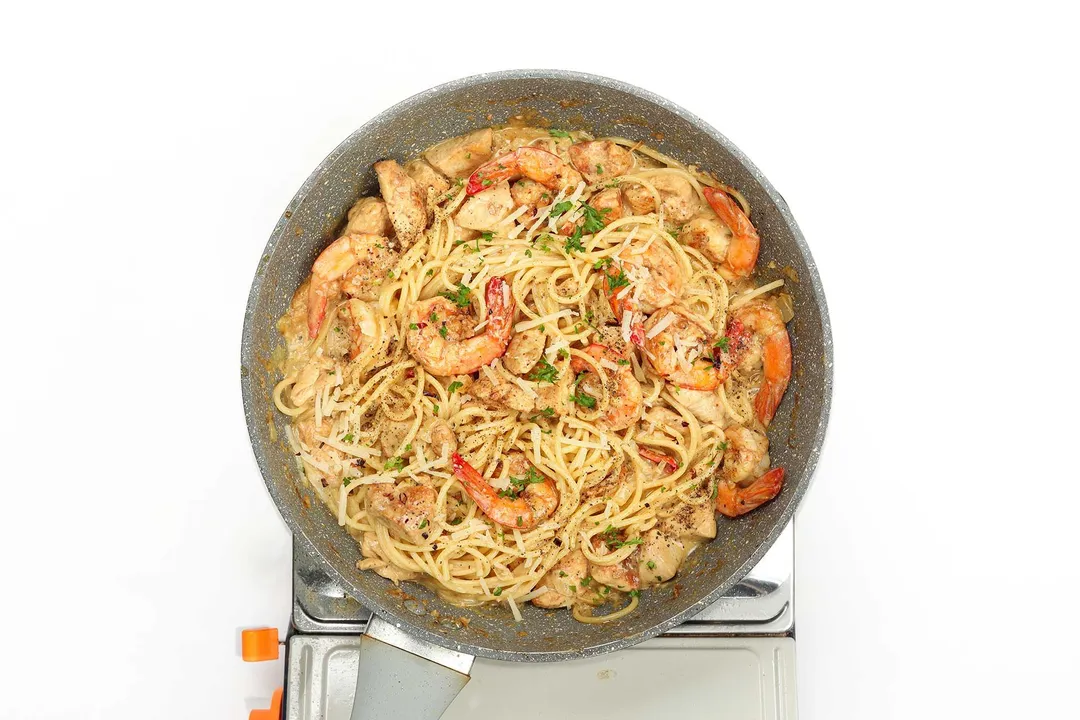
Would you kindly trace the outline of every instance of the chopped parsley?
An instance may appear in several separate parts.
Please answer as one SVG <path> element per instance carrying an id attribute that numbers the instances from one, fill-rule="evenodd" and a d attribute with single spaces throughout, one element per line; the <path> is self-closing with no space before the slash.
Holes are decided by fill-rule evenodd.
<path id="1" fill-rule="evenodd" d="M 448 338 L 448 331 L 444 322 L 439 328 L 438 332 L 444 339 Z"/>
<path id="2" fill-rule="evenodd" d="M 469 287 L 459 282 L 456 286 L 455 292 L 444 291 L 439 294 L 455 303 L 458 307 L 466 307 L 470 305 L 472 292 Z"/>
<path id="3" fill-rule="evenodd" d="M 384 463 L 384 470 L 393 470 L 398 471 L 404 468 L 405 464 L 405 459 L 399 456 L 392 458 Z"/>
<path id="4" fill-rule="evenodd" d="M 569 357 L 568 351 L 564 348 L 560 348 L 557 352 L 558 359 L 565 359 Z"/>
<path id="5" fill-rule="evenodd" d="M 597 164 L 596 167 L 596 171 L 599 175 L 604 173 L 603 167 L 601 164 Z"/>
<path id="6" fill-rule="evenodd" d="M 567 577 L 567 573 L 565 573 L 565 571 L 560 570 L 559 573 L 559 577 Z"/>
<path id="7" fill-rule="evenodd" d="M 551 252 L 550 242 L 552 237 L 548 234 L 543 234 L 531 241 L 542 251 L 547 252 Z"/>
<path id="8" fill-rule="evenodd" d="M 493 595 L 495 596 L 499 596 L 503 593 L 503 589 L 500 585 L 500 587 L 498 587 L 493 591 Z"/>
<path id="9" fill-rule="evenodd" d="M 410 323 L 409 326 L 409 330 L 414 330 L 414 331 L 419 329 L 419 326 L 415 323 Z"/>
<path id="10" fill-rule="evenodd" d="M 571 585 L 570 584 L 569 589 L 572 593 L 576 593 L 577 591 L 577 586 L 575 585 Z"/>
<path id="11" fill-rule="evenodd" d="M 650 560 L 646 563 L 646 567 L 650 570 L 651 570 L 655 569 L 656 565 L 655 561 Z"/>
<path id="12" fill-rule="evenodd" d="M 640 590 L 636 589 L 634 589 L 629 592 L 629 596 L 633 598 L 636 598 L 640 596 Z"/>
<path id="13" fill-rule="evenodd" d="M 489 179 L 486 179 L 482 181 L 481 185 L 484 187 L 488 187 L 493 184 L 493 181 Z"/>
<path id="14" fill-rule="evenodd" d="M 538 328 L 542 334 L 543 333 L 545 332 L 545 326 L 544 324 L 540 324 L 538 327 Z"/>
<path id="15" fill-rule="evenodd" d="M 717 498 L 718 494 L 719 486 L 719 482 L 717 482 L 716 484 L 715 482 L 711 495 L 711 499 L 714 500 Z"/>
<path id="16" fill-rule="evenodd" d="M 527 379 L 538 382 L 547 382 L 553 384 L 560 378 L 557 369 L 543 356 L 538 364 L 529 374 Z"/>
<path id="17" fill-rule="evenodd" d="M 606 586 L 601 586 L 599 591 L 602 595 L 606 595 L 610 592 L 610 588 Z"/>
<path id="18" fill-rule="evenodd" d="M 353 441 L 354 440 L 354 436 L 352 433 L 348 433 L 342 437 L 342 442 L 349 443 Z"/>
<path id="19" fill-rule="evenodd" d="M 343 486 L 348 487 L 356 478 L 353 476 L 347 476 L 343 478 Z"/>
<path id="20" fill-rule="evenodd" d="M 553 206 L 549 214 L 550 218 L 558 218 L 572 208 L 573 204 L 572 202 L 567 200 L 568 201 L 561 201 Z"/>
<path id="21" fill-rule="evenodd" d="M 728 441 L 723 441 L 719 443 L 719 446 L 722 451 L 726 451 L 728 448 Z"/>
<path id="22" fill-rule="evenodd" d="M 617 359 L 616 363 L 621 366 L 630 365 L 632 361 L 625 359 Z"/>
<path id="23" fill-rule="evenodd" d="M 430 313 L 429 317 L 429 321 L 433 323 L 438 322 L 438 317 L 435 311 L 434 310 Z"/>
<path id="24" fill-rule="evenodd" d="M 718 348 L 725 353 L 729 351 L 730 341 L 728 337 L 724 336 L 719 339 L 715 344 L 714 347 Z"/>
<path id="25" fill-rule="evenodd" d="M 577 387 L 585 373 L 580 373 L 575 380 L 572 393 L 569 397 L 570 400 L 579 405 L 588 409 L 593 409 L 596 405 L 596 399 L 583 392 L 578 393 Z"/>
<path id="26" fill-rule="evenodd" d="M 439 412 L 439 405 L 433 403 L 433 413 L 437 415 Z"/>
<path id="27" fill-rule="evenodd" d="M 496 493 L 501 497 L 512 499 L 516 499 L 523 490 L 529 485 L 544 482 L 546 478 L 533 467 L 529 466 L 526 475 L 521 477 L 509 477 L 510 485 L 505 489 Z M 520 518 L 518 524 L 521 525 Z"/>
<path id="28" fill-rule="evenodd" d="M 616 275 L 607 274 L 607 283 L 609 292 L 612 292 L 622 287 L 629 287 L 630 282 L 624 271 L 621 268 Z"/>
<path id="29" fill-rule="evenodd" d="M 407 453 L 411 451 L 412 449 L 412 444 L 410 443 L 403 448 L 403 452 Z"/>
<path id="30" fill-rule="evenodd" d="M 555 129 L 550 129 L 549 133 L 552 137 L 561 138 L 570 138 L 570 134 L 566 131 Z"/>
<path id="31" fill-rule="evenodd" d="M 486 242 L 492 242 L 494 237 L 494 233 L 489 231 L 481 233 L 480 237 Z"/>
<path id="32" fill-rule="evenodd" d="M 447 387 L 448 394 L 452 394 L 462 387 L 464 387 L 462 383 L 458 381 L 454 381 Z"/>
<path id="33" fill-rule="evenodd" d="M 434 268 L 429 268 L 426 273 L 426 276 L 429 277 L 433 276 L 434 272 Z"/>
<path id="34" fill-rule="evenodd" d="M 570 253 L 574 251 L 585 252 L 585 247 L 581 241 L 582 233 L 582 228 L 580 227 L 574 229 L 572 234 L 564 243 L 564 250 L 566 253 Z"/>
<path id="35" fill-rule="evenodd" d="M 531 249 L 526 249 L 525 252 L 525 256 L 530 258 L 532 257 L 532 253 Z"/>
<path id="36" fill-rule="evenodd" d="M 394 279 L 395 275 L 393 270 L 389 270 L 387 273 L 387 277 L 390 279 Z"/>
<path id="37" fill-rule="evenodd" d="M 419 524 L 418 529 L 422 529 L 426 527 L 428 525 L 428 521 L 426 518 Z"/>
<path id="38" fill-rule="evenodd" d="M 592 578 L 587 576 L 581 580 L 581 585 L 584 587 L 588 587 L 592 580 Z"/>
<path id="39" fill-rule="evenodd" d="M 554 417 L 555 413 L 554 409 L 551 407 L 546 407 L 537 413 L 529 417 L 529 422 L 535 422 L 538 418 L 542 416 L 546 418 Z"/>
<path id="40" fill-rule="evenodd" d="M 454 526 L 459 525 L 463 522 L 464 518 L 456 518 L 456 519 L 449 521 L 449 524 Z"/>
<path id="41" fill-rule="evenodd" d="M 628 540 L 619 540 L 617 536 L 618 530 L 609 524 L 606 529 L 601 534 L 604 541 L 610 549 L 617 549 L 625 546 L 638 545 L 642 543 L 643 539 L 639 537 Z"/>
<path id="42" fill-rule="evenodd" d="M 612 257 L 605 257 L 596 261 L 593 265 L 593 269 L 597 270 L 601 270 L 606 268 L 610 266 L 613 262 Z"/>
<path id="43" fill-rule="evenodd" d="M 610 208 L 606 208 L 599 210 L 589 205 L 582 205 L 583 214 L 583 221 L 581 229 L 586 234 L 590 234 L 598 232 L 603 229 L 604 225 L 602 216 L 610 212 Z"/>
<path id="44" fill-rule="evenodd" d="M 517 516 L 516 521 L 518 527 L 523 526 L 523 521 L 522 516 Z"/>

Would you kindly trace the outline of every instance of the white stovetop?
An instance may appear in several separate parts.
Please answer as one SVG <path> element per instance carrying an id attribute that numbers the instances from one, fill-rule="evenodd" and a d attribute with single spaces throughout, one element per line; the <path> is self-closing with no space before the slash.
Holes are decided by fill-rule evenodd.
<path id="1" fill-rule="evenodd" d="M 335 144 L 380 110 L 436 83 L 482 70 L 553 63 L 613 76 L 666 95 L 721 129 L 757 163 L 791 204 L 819 264 L 832 312 L 836 342 L 836 386 L 830 435 L 815 484 L 800 512 L 797 554 L 799 703 L 801 718 L 1052 717 L 1072 700 L 1080 633 L 1067 608 L 1080 589 L 1075 513 L 1080 490 L 1072 455 L 1077 389 L 1073 380 L 1078 142 L 1074 68 L 1080 66 L 1072 6 L 917 3 L 793 4 L 786 12 L 761 3 L 690 5 L 670 0 L 623 14 L 618 4 L 588 6 L 365 3 L 115 3 L 19 3 L 6 8 L 0 35 L 5 110 L 0 115 L 0 196 L 7 312 L 1 363 L 5 455 L 0 523 L 4 583 L 0 611 L 5 620 L 1 718 L 241 718 L 281 683 L 281 664 L 244 665 L 236 655 L 240 627 L 286 624 L 290 610 L 290 540 L 261 484 L 248 446 L 239 399 L 239 339 L 247 289 L 267 236 L 295 189 Z M 499 36 L 481 33 L 485 22 L 499 23 Z"/>

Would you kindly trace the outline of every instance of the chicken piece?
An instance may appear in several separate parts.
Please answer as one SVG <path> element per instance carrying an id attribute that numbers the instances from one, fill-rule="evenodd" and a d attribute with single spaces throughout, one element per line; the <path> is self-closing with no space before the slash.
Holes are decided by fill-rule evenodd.
<path id="1" fill-rule="evenodd" d="M 639 564 L 638 568 L 641 586 L 646 587 L 664 582 L 673 578 L 692 547 L 678 538 L 664 532 L 659 525 L 645 532 L 638 556 Z"/>
<path id="2" fill-rule="evenodd" d="M 532 179 L 522 178 L 512 184 L 510 190 L 515 207 L 525 206 L 529 209 L 522 214 L 522 218 L 532 218 L 536 212 L 536 208 L 542 204 L 548 204 L 553 198 L 548 188 Z"/>
<path id="3" fill-rule="evenodd" d="M 580 550 L 576 549 L 569 553 L 553 566 L 541 581 L 539 585 L 548 587 L 548 592 L 536 597 L 532 601 L 534 605 L 544 608 L 553 608 L 568 607 L 573 604 L 580 590 L 584 587 L 582 583 L 588 572 L 588 561 Z"/>
<path id="4" fill-rule="evenodd" d="M 396 456 L 404 441 L 411 429 L 413 424 L 412 420 L 402 421 L 396 421 L 383 417 L 379 423 L 379 444 L 384 458 L 390 458 Z M 401 452 L 402 457 L 411 456 L 414 451 L 410 450 Z"/>
<path id="5" fill-rule="evenodd" d="M 668 222 L 680 225 L 692 218 L 701 208 L 696 191 L 692 185 L 684 178 L 678 175 L 665 173 L 652 177 L 652 183 L 661 196 L 661 204 L 665 217 Z"/>
<path id="6" fill-rule="evenodd" d="M 369 514 L 385 522 L 391 533 L 408 542 L 418 545 L 424 545 L 429 533 L 426 529 L 433 519 L 437 493 L 432 487 L 404 481 L 397 483 L 382 483 L 370 485 L 367 490 L 367 507 Z"/>
<path id="7" fill-rule="evenodd" d="M 446 178 L 422 158 L 417 158 L 405 164 L 404 171 L 416 183 L 425 199 L 429 188 L 433 188 L 437 196 L 449 191 L 451 184 Z"/>
<path id="8" fill-rule="evenodd" d="M 373 568 L 375 572 L 381 576 L 397 583 L 418 578 L 422 574 L 412 571 L 405 570 L 388 564 L 382 567 Z M 361 551 L 364 558 L 369 559 L 374 558 L 383 559 L 376 532 L 363 532 L 361 543 Z"/>
<path id="9" fill-rule="evenodd" d="M 646 215 L 656 210 L 656 202 L 652 193 L 645 187 L 637 183 L 624 183 L 620 188 L 624 199 L 634 215 Z"/>
<path id="10" fill-rule="evenodd" d="M 597 583 L 625 592 L 641 588 L 641 577 L 639 571 L 638 548 L 625 559 L 617 563 L 605 565 L 589 562 L 589 574 Z M 604 539 L 595 536 L 592 541 L 594 550 L 601 554 L 607 554 L 609 551 Z"/>
<path id="11" fill-rule="evenodd" d="M 347 217 L 347 224 L 341 235 L 354 234 L 364 234 L 388 237 L 392 234 L 393 229 L 385 203 L 381 198 L 367 197 L 361 199 L 348 210 Z"/>
<path id="12" fill-rule="evenodd" d="M 600 212 L 602 222 L 606 226 L 623 217 L 624 213 L 621 192 L 616 188 L 607 188 L 594 195 L 589 199 L 588 204 Z"/>
<path id="13" fill-rule="evenodd" d="M 514 208 L 515 204 L 510 192 L 509 182 L 501 181 L 489 188 L 468 198 L 457 214 L 455 219 L 458 226 L 481 231 L 494 230 L 500 221 L 506 218 Z"/>
<path id="14" fill-rule="evenodd" d="M 712 262 L 721 264 L 726 259 L 729 245 L 732 235 L 731 231 L 724 226 L 714 214 L 697 216 L 688 221 L 682 228 L 678 235 L 679 243 L 696 249 Z"/>
<path id="15" fill-rule="evenodd" d="M 425 442 L 430 449 L 429 457 L 448 457 L 457 450 L 458 445 L 456 435 L 450 425 L 440 418 L 434 418 L 422 427 L 418 434 L 421 440 Z"/>
<path id="16" fill-rule="evenodd" d="M 623 174 L 633 165 L 633 156 L 629 150 L 613 142 L 605 141 L 589 141 L 576 143 L 570 147 L 569 154 L 572 164 L 585 178 L 590 183 L 603 182 Z"/>
<path id="17" fill-rule="evenodd" d="M 399 244 L 402 249 L 410 247 L 424 231 L 429 220 L 426 202 L 426 192 L 422 192 L 419 186 L 395 160 L 384 160 L 374 164 L 382 195 Z"/>
<path id="18" fill-rule="evenodd" d="M 484 128 L 465 135 L 451 138 L 428 149 L 424 154 L 424 158 L 438 171 L 448 178 L 454 179 L 468 176 L 492 156 L 493 132 L 492 128 Z"/>
<path id="19" fill-rule="evenodd" d="M 514 334 L 502 359 L 505 369 L 517 375 L 523 375 L 529 372 L 538 362 L 544 350 L 546 342 L 546 336 L 537 328 Z"/>
<path id="20" fill-rule="evenodd" d="M 717 390 L 698 390 L 679 388 L 676 396 L 700 422 L 724 425 L 725 413 Z"/>
<path id="21" fill-rule="evenodd" d="M 705 497 L 706 502 L 696 505 L 684 504 L 675 511 L 673 515 L 663 520 L 645 534 L 640 549 L 638 570 L 640 574 L 642 587 L 667 581 L 673 577 L 689 553 L 703 541 L 716 538 L 715 506 L 711 499 L 718 479 L 710 478 L 690 493 L 690 497 Z"/>
<path id="22" fill-rule="evenodd" d="M 535 408 L 534 401 L 531 395 L 514 383 L 494 371 L 486 371 L 482 369 L 479 379 L 475 382 L 468 393 L 486 407 L 497 409 L 507 408 L 523 412 L 530 412 Z"/>
<path id="23" fill-rule="evenodd" d="M 554 383 L 543 381 L 538 382 L 536 389 L 538 396 L 535 407 L 542 408 L 551 407 L 557 416 L 569 414 L 570 410 L 570 388 L 575 375 L 570 368 L 570 357 L 556 359 L 551 364 L 554 368 L 557 376 Z"/>

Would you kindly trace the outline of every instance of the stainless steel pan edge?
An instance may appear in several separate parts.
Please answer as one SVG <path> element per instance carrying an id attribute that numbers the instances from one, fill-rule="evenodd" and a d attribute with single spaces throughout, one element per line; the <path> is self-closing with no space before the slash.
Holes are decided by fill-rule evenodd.
<path id="1" fill-rule="evenodd" d="M 376 116 L 334 149 L 303 184 L 278 221 L 260 260 L 248 299 L 243 328 L 241 380 L 244 409 L 253 449 L 266 486 L 291 530 L 354 597 L 386 619 L 428 641 L 461 652 L 502 660 L 553 661 L 601 654 L 637 644 L 690 618 L 725 592 L 754 566 L 783 530 L 809 486 L 825 437 L 831 400 L 833 372 L 832 337 L 823 289 L 810 251 L 785 201 L 749 159 L 719 132 L 689 112 L 656 95 L 616 80 L 569 71 L 517 70 L 478 75 L 449 82 L 413 96 Z M 268 358 L 281 343 L 274 324 L 319 250 L 331 240 L 348 206 L 359 196 L 377 192 L 370 164 L 381 157 L 408 158 L 437 140 L 522 113 L 566 127 L 584 126 L 644 140 L 685 162 L 695 162 L 740 188 L 750 199 L 763 241 L 760 273 L 765 281 L 791 267 L 800 280 L 790 285 L 796 302 L 796 318 L 791 327 L 796 373 L 770 433 L 774 462 L 789 469 L 784 491 L 775 501 L 738 520 L 720 519 L 717 539 L 692 556 L 672 586 L 643 593 L 639 609 L 626 618 L 600 626 L 574 622 L 568 612 L 523 608 L 524 623 L 514 623 L 505 607 L 455 608 L 425 589 L 407 583 L 399 589 L 373 573 L 356 571 L 359 548 L 301 481 L 282 437 L 286 419 L 275 411 L 269 396 L 276 379 Z"/>

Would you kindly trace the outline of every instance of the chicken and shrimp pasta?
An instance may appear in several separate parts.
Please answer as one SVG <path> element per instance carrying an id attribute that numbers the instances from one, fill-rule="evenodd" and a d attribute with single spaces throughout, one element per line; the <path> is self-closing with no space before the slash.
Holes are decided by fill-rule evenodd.
<path id="1" fill-rule="evenodd" d="M 627 139 L 540 128 L 497 127 L 446 140 L 403 164 L 392 158 L 375 163 L 380 195 L 362 198 L 349 210 L 344 230 L 318 256 L 278 326 L 288 342 L 283 378 L 273 392 L 277 408 L 291 419 L 286 433 L 305 478 L 362 547 L 360 568 L 399 582 L 420 582 L 455 604 L 504 603 L 518 620 L 522 603 L 569 609 L 582 622 L 603 622 L 634 611 L 641 591 L 672 579 L 693 548 L 716 537 L 717 515 L 736 517 L 772 500 L 782 488 L 784 469 L 771 466 L 767 432 L 791 376 L 790 301 L 781 281 L 760 285 L 754 280 L 760 240 L 743 195 L 704 172 Z"/>

